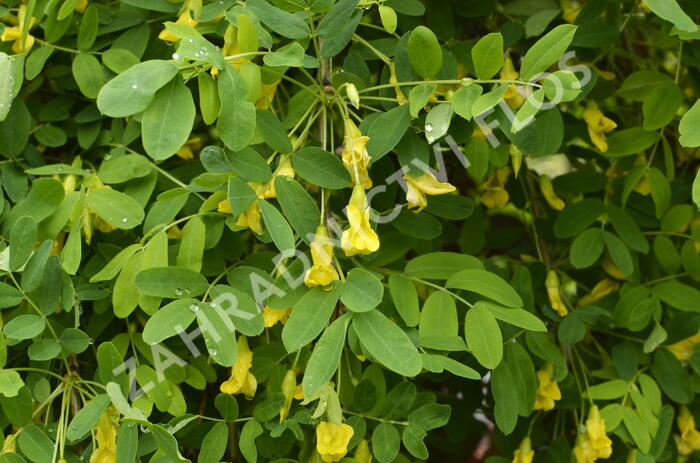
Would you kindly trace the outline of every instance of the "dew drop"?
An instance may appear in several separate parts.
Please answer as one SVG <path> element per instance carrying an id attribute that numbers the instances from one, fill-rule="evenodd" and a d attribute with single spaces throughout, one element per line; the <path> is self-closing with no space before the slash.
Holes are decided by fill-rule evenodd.
<path id="1" fill-rule="evenodd" d="M 178 55 L 180 54 L 174 53 L 173 52 L 172 57 L 175 60 L 179 60 L 180 56 Z"/>
<path id="2" fill-rule="evenodd" d="M 199 311 L 199 305 L 197 304 L 191 304 L 189 307 L 189 308 L 192 312 L 196 312 Z"/>
<path id="3" fill-rule="evenodd" d="M 138 85 L 136 84 L 134 84 L 130 87 L 132 87 L 132 89 L 138 89 Z"/>
<path id="4" fill-rule="evenodd" d="M 128 222 L 128 218 L 126 217 L 124 217 L 121 219 L 122 223 L 126 223 Z"/>
<path id="5" fill-rule="evenodd" d="M 214 302 L 210 302 L 209 305 L 212 308 L 216 308 L 216 303 Z"/>
<path id="6" fill-rule="evenodd" d="M 431 132 L 433 130 L 433 126 L 430 124 L 426 124 L 425 127 L 425 131 L 427 132 Z"/>
<path id="7" fill-rule="evenodd" d="M 211 355 L 215 355 L 217 354 L 217 350 L 213 348 L 209 348 L 208 351 L 210 354 Z"/>
<path id="8" fill-rule="evenodd" d="M 187 39 L 188 43 L 193 43 L 193 39 L 191 38 L 189 38 Z"/>
<path id="9" fill-rule="evenodd" d="M 175 295 L 180 296 L 184 293 L 183 292 L 182 289 L 178 288 L 177 287 L 174 291 Z"/>
<path id="10" fill-rule="evenodd" d="M 60 172 L 64 171 L 63 170 L 63 168 L 64 167 L 61 166 L 57 167 L 57 171 Z"/>

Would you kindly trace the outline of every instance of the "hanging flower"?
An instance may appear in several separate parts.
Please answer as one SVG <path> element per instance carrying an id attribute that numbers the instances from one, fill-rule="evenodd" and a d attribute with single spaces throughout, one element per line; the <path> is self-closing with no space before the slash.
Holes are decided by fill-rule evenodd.
<path id="1" fill-rule="evenodd" d="M 525 101 L 525 98 L 519 93 L 515 84 L 510 84 L 505 92 L 503 96 L 504 101 L 513 109 L 519 109 Z M 508 81 L 516 81 L 519 75 L 515 69 L 512 61 L 510 57 L 506 57 L 500 73 L 500 79 Z"/>
<path id="2" fill-rule="evenodd" d="M 565 207 L 565 203 L 562 199 L 558 197 L 554 191 L 552 183 L 548 176 L 540 176 L 540 188 L 544 197 L 547 202 L 554 210 L 559 211 L 563 210 Z"/>
<path id="3" fill-rule="evenodd" d="M 581 6 L 578 1 L 574 0 L 561 0 L 561 9 L 564 11 L 562 16 L 565 21 L 571 24 L 575 22 L 578 16 L 581 11 Z"/>
<path id="4" fill-rule="evenodd" d="M 509 195 L 505 188 L 505 184 L 507 181 L 510 174 L 510 169 L 506 167 L 493 171 L 482 185 L 483 192 L 481 196 L 481 201 L 488 209 L 504 207 L 508 203 Z"/>
<path id="5" fill-rule="evenodd" d="M 75 12 L 82 13 L 84 12 L 88 4 L 88 0 L 79 0 L 74 9 Z"/>
<path id="6" fill-rule="evenodd" d="M 339 278 L 338 272 L 333 265 L 333 245 L 329 238 L 329 234 L 327 228 L 320 224 L 316 229 L 314 238 L 310 245 L 313 265 L 307 271 L 304 280 L 305 284 L 311 288 L 317 286 L 326 286 Z"/>
<path id="7" fill-rule="evenodd" d="M 358 444 L 355 449 L 353 457 L 358 460 L 362 463 L 372 463 L 372 454 L 369 448 L 368 440 L 362 439 Z"/>
<path id="8" fill-rule="evenodd" d="M 559 292 L 560 284 L 559 279 L 557 274 L 554 270 L 550 270 L 547 275 L 545 283 L 551 307 L 555 311 L 562 317 L 567 316 L 568 310 L 561 298 L 560 291 Z"/>
<path id="9" fill-rule="evenodd" d="M 190 16 L 190 12 L 189 1 L 179 16 L 175 23 L 180 24 L 192 26 L 193 28 L 197 26 L 198 23 Z M 158 37 L 161 40 L 168 42 L 177 42 L 181 39 L 166 28 L 161 31 Z"/>
<path id="10" fill-rule="evenodd" d="M 238 352 L 238 356 L 235 363 L 231 369 L 231 377 L 220 385 L 221 392 L 229 394 L 236 394 L 243 393 L 249 399 L 254 396 L 257 388 L 257 381 L 254 375 L 249 371 L 252 366 L 253 352 L 249 349 L 246 337 L 240 336 L 237 342 Z"/>
<path id="11" fill-rule="evenodd" d="M 256 200 L 242 213 L 241 213 L 235 223 L 235 225 L 241 227 L 248 228 L 254 232 L 259 235 L 262 234 L 261 217 L 260 207 L 258 201 Z"/>
<path id="12" fill-rule="evenodd" d="M 511 163 L 515 177 L 517 178 L 520 169 L 522 165 L 523 157 L 523 152 L 514 144 L 509 145 L 509 154 L 511 159 Z"/>
<path id="13" fill-rule="evenodd" d="M 327 463 L 339 462 L 347 453 L 347 446 L 354 433 L 354 429 L 350 426 L 346 424 L 337 424 L 329 422 L 322 422 L 317 425 L 316 430 L 317 444 L 316 448 L 323 461 Z"/>
<path id="14" fill-rule="evenodd" d="M 685 361 L 689 360 L 693 354 L 694 350 L 696 344 L 700 344 L 700 330 L 697 333 L 693 335 L 668 346 L 667 348 L 678 360 Z"/>
<path id="15" fill-rule="evenodd" d="M 627 278 L 619 269 L 612 259 L 607 251 L 606 251 L 601 262 L 601 268 L 610 276 L 616 279 L 621 280 L 626 280 Z"/>
<path id="16" fill-rule="evenodd" d="M 280 423 L 288 417 L 292 402 L 295 397 L 297 387 L 296 380 L 296 375 L 293 369 L 289 369 L 286 373 L 284 377 L 281 385 L 282 393 L 285 397 L 285 401 L 284 405 L 280 408 Z"/>
<path id="17" fill-rule="evenodd" d="M 372 187 L 372 182 L 367 171 L 371 160 L 366 148 L 369 137 L 362 135 L 358 127 L 350 120 L 346 118 L 345 125 L 344 146 L 342 154 L 342 160 L 346 168 L 350 174 L 355 184 L 361 184 L 365 190 Z"/>
<path id="18" fill-rule="evenodd" d="M 538 386 L 534 408 L 536 410 L 542 410 L 547 411 L 552 410 L 555 406 L 555 402 L 561 399 L 561 393 L 557 382 L 553 380 L 554 366 L 548 363 L 544 365 L 544 367 L 537 372 Z"/>
<path id="19" fill-rule="evenodd" d="M 695 451 L 700 449 L 700 432 L 696 429 L 694 418 L 686 406 L 681 406 L 680 412 L 678 416 L 677 421 L 681 437 L 676 439 L 678 451 L 683 455 L 689 455 Z"/>
<path id="20" fill-rule="evenodd" d="M 187 141 L 176 153 L 177 156 L 185 160 L 194 159 L 195 155 L 195 151 L 197 151 L 202 147 L 202 142 L 201 137 L 197 136 L 189 139 Z"/>
<path id="21" fill-rule="evenodd" d="M 394 89 L 395 91 L 397 102 L 400 106 L 408 103 L 408 100 L 405 95 L 400 86 L 399 87 L 394 63 L 392 62 L 389 66 L 390 74 L 389 83 L 395 85 Z"/>
<path id="22" fill-rule="evenodd" d="M 342 233 L 341 240 L 341 246 L 347 256 L 352 256 L 358 254 L 369 254 L 379 249 L 379 239 L 375 231 L 371 228 L 369 218 L 369 209 L 367 205 L 365 192 L 362 186 L 358 184 L 353 189 L 352 195 L 346 210 L 349 222 L 349 228 Z"/>
<path id="23" fill-rule="evenodd" d="M 620 288 L 618 283 L 612 280 L 606 278 L 597 283 L 592 290 L 590 294 L 583 297 L 579 300 L 579 305 L 584 306 L 592 304 Z"/>
<path id="24" fill-rule="evenodd" d="M 427 206 L 427 202 L 426 195 L 440 195 L 450 193 L 457 190 L 454 186 L 447 182 L 440 182 L 431 172 L 426 172 L 418 177 L 412 177 L 408 175 L 404 176 L 407 186 L 406 197 L 409 209 L 415 209 L 416 214 Z"/>
<path id="25" fill-rule="evenodd" d="M 518 449 L 516 449 L 514 453 L 514 457 L 511 463 L 532 463 L 534 456 L 534 451 L 531 447 L 531 442 L 529 437 L 525 437 L 521 442 Z"/>
<path id="26" fill-rule="evenodd" d="M 262 83 L 261 90 L 255 105 L 256 109 L 267 109 L 270 107 L 276 93 L 277 88 L 281 81 L 281 79 L 269 84 Z"/>
<path id="27" fill-rule="evenodd" d="M 114 463 L 116 458 L 116 453 L 117 427 L 119 419 L 119 414 L 113 406 L 110 406 L 100 417 L 95 428 L 95 436 L 96 446 L 90 458 L 90 463 Z"/>
<path id="28" fill-rule="evenodd" d="M 291 308 L 283 309 L 274 309 L 268 306 L 264 306 L 262 314 L 263 316 L 264 326 L 270 328 L 278 323 L 285 324 L 288 319 L 291 312 Z"/>
<path id="29" fill-rule="evenodd" d="M 614 121 L 604 116 L 595 102 L 591 101 L 583 114 L 583 117 L 588 126 L 588 132 L 592 142 L 601 152 L 607 152 L 608 146 L 605 134 L 615 129 L 617 125 Z"/>
<path id="30" fill-rule="evenodd" d="M 576 459 L 577 463 L 592 463 L 599 459 L 606 459 L 610 457 L 612 453 L 612 441 L 607 437 L 604 419 L 601 416 L 597 406 L 593 405 L 590 410 L 588 418 L 585 425 L 585 431 L 578 436 L 573 452 Z"/>
<path id="31" fill-rule="evenodd" d="M 292 178 L 295 176 L 295 172 L 292 166 L 290 158 L 288 155 L 282 155 L 280 159 L 278 166 L 269 181 L 260 187 L 259 190 L 258 196 L 264 199 L 275 198 L 277 197 L 274 183 L 276 178 L 280 176 L 286 176 Z"/>
<path id="32" fill-rule="evenodd" d="M 36 39 L 31 34 L 27 33 L 26 37 L 23 44 L 22 37 L 22 32 L 25 22 L 27 5 L 23 4 L 19 6 L 17 17 L 17 26 L 5 26 L 0 39 L 2 41 L 14 41 L 12 47 L 12 51 L 18 54 L 27 53 L 30 51 Z M 28 30 L 32 28 L 36 20 L 33 16 L 29 22 Z"/>

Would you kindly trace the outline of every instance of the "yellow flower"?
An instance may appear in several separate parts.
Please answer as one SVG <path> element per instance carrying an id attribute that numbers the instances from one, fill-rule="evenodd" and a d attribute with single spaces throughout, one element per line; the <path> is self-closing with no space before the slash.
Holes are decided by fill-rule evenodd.
<path id="1" fill-rule="evenodd" d="M 482 204 L 490 209 L 503 207 L 508 203 L 509 195 L 505 188 L 505 184 L 507 181 L 510 174 L 510 169 L 506 167 L 493 171 L 482 185 L 484 192 L 481 197 Z"/>
<path id="2" fill-rule="evenodd" d="M 540 188 L 545 199 L 550 206 L 555 210 L 560 211 L 565 208 L 565 203 L 562 199 L 558 197 L 554 191 L 552 183 L 548 176 L 542 175 L 540 178 Z"/>
<path id="3" fill-rule="evenodd" d="M 273 309 L 268 306 L 264 306 L 263 313 L 264 326 L 269 328 L 279 323 L 285 324 L 291 312 L 291 308 L 283 309 Z"/>
<path id="4" fill-rule="evenodd" d="M 362 186 L 358 184 L 353 188 L 353 192 L 346 210 L 350 227 L 342 233 L 341 240 L 341 246 L 347 256 L 352 256 L 358 254 L 369 254 L 379 249 L 379 239 L 375 231 L 371 228 L 369 220 L 369 209 L 367 205 L 365 192 Z"/>
<path id="5" fill-rule="evenodd" d="M 651 191 L 649 180 L 649 171 L 645 170 L 643 175 L 632 190 L 644 196 L 648 196 Z"/>
<path id="6" fill-rule="evenodd" d="M 695 345 L 700 343 L 700 330 L 696 334 L 670 345 L 666 347 L 678 360 L 685 361 L 689 360 L 693 354 Z"/>
<path id="7" fill-rule="evenodd" d="M 553 380 L 554 366 L 551 364 L 545 364 L 545 366 L 537 372 L 538 386 L 534 408 L 534 410 L 542 410 L 547 411 L 552 410 L 555 406 L 555 401 L 561 400 L 561 393 L 557 382 Z"/>
<path id="8" fill-rule="evenodd" d="M 261 90 L 255 105 L 256 109 L 268 109 L 272 102 L 276 93 L 277 88 L 281 80 L 278 80 L 270 84 L 262 83 Z"/>
<path id="9" fill-rule="evenodd" d="M 608 146 L 605 134 L 611 131 L 617 127 L 617 124 L 612 120 L 604 116 L 595 102 L 590 102 L 588 108 L 583 112 L 583 117 L 588 126 L 588 132 L 592 142 L 601 152 L 605 152 L 608 150 Z"/>
<path id="10" fill-rule="evenodd" d="M 399 87 L 394 63 L 392 62 L 389 67 L 390 73 L 389 83 L 395 85 L 394 89 L 395 89 L 396 98 L 399 105 L 407 104 L 408 100 L 405 95 L 400 86 Z"/>
<path id="11" fill-rule="evenodd" d="M 23 44 L 22 39 L 22 31 L 25 21 L 27 5 L 23 4 L 19 6 L 17 18 L 17 26 L 13 26 L 11 27 L 5 26 L 3 32 L 0 36 L 0 41 L 10 41 L 14 40 L 12 47 L 12 51 L 18 54 L 24 53 L 28 53 L 31 49 L 36 39 L 28 32 Z M 33 16 L 29 22 L 28 31 L 33 26 L 36 20 Z"/>
<path id="12" fill-rule="evenodd" d="M 90 458 L 90 463 L 114 463 L 116 458 L 117 425 L 119 418 L 119 413 L 111 405 L 100 417 L 95 428 L 95 436 L 96 446 Z"/>
<path id="13" fill-rule="evenodd" d="M 354 429 L 350 426 L 346 424 L 342 424 L 338 425 L 330 422 L 320 422 L 316 429 L 317 444 L 316 448 L 323 461 L 327 463 L 339 462 L 347 454 L 347 446 L 354 433 Z"/>
<path id="14" fill-rule="evenodd" d="M 577 0 L 570 1 L 568 0 L 562 0 L 561 4 L 561 8 L 563 11 L 563 18 L 567 23 L 573 24 L 576 20 L 578 16 L 581 11 L 581 7 Z"/>
<path id="15" fill-rule="evenodd" d="M 79 13 L 83 13 L 85 10 L 88 4 L 88 0 L 79 0 L 74 9 L 74 11 L 78 12 Z"/>
<path id="16" fill-rule="evenodd" d="M 597 406 L 593 405 L 590 410 L 589 414 L 585 427 L 585 432 L 578 436 L 573 452 L 576 459 L 577 463 L 592 463 L 599 459 L 606 459 L 610 457 L 612 453 L 612 442 L 606 434 L 606 429 L 604 420 L 601 416 Z"/>
<path id="17" fill-rule="evenodd" d="M 176 153 L 177 156 L 185 160 L 189 160 L 195 158 L 195 151 L 200 149 L 202 144 L 201 138 L 197 136 L 189 139 L 187 141 Z"/>
<path id="18" fill-rule="evenodd" d="M 515 450 L 514 455 L 512 463 L 532 463 L 534 456 L 535 451 L 531 449 L 531 443 L 529 437 L 525 437 L 521 442 L 519 448 Z"/>
<path id="19" fill-rule="evenodd" d="M 513 109 L 519 109 L 525 101 L 525 98 L 519 93 L 515 84 L 510 84 L 503 96 L 504 101 Z M 512 81 L 518 79 L 518 73 L 515 69 L 512 61 L 510 57 L 506 57 L 499 77 L 503 80 Z"/>
<path id="20" fill-rule="evenodd" d="M 566 316 L 569 311 L 563 302 L 559 290 L 560 284 L 558 276 L 554 270 L 550 270 L 547 275 L 545 283 L 551 307 L 555 311 L 562 317 Z"/>
<path id="21" fill-rule="evenodd" d="M 413 212 L 419 212 L 427 206 L 426 194 L 431 195 L 440 195 L 450 193 L 457 190 L 454 186 L 447 182 L 439 182 L 431 172 L 426 172 L 418 177 L 404 176 L 407 186 L 406 198 L 408 202 L 408 209 L 417 209 Z"/>
<path id="22" fill-rule="evenodd" d="M 511 159 L 511 163 L 515 177 L 517 178 L 520 169 L 522 165 L 523 155 L 522 151 L 520 151 L 515 144 L 511 144 L 509 148 L 509 152 Z"/>
<path id="23" fill-rule="evenodd" d="M 238 218 L 235 223 L 236 226 L 248 228 L 257 234 L 262 234 L 260 205 L 256 199 Z"/>
<path id="24" fill-rule="evenodd" d="M 354 458 L 358 460 L 362 463 L 372 463 L 372 455 L 370 450 L 369 445 L 366 439 L 362 439 L 358 444 L 353 455 Z"/>
<path id="25" fill-rule="evenodd" d="M 680 439 L 677 439 L 677 445 L 679 452 L 683 455 L 688 455 L 696 450 L 700 450 L 700 432 L 696 429 L 694 418 L 686 406 L 682 406 L 678 415 L 677 422 L 680 432 Z"/>
<path id="26" fill-rule="evenodd" d="M 314 238 L 310 245 L 313 265 L 307 271 L 304 280 L 305 284 L 309 287 L 322 286 L 326 286 L 332 282 L 339 279 L 337 271 L 333 265 L 333 245 L 329 238 L 329 234 L 327 228 L 320 224 L 316 229 Z"/>
<path id="27" fill-rule="evenodd" d="M 12 453 L 16 453 L 17 432 L 6 435 L 4 441 L 2 450 L 0 450 L 0 454 Z"/>
<path id="28" fill-rule="evenodd" d="M 284 405 L 280 408 L 280 422 L 284 421 L 288 417 L 289 413 L 292 403 L 292 401 L 295 397 L 297 387 L 296 380 L 296 375 L 293 369 L 289 369 L 286 373 L 281 386 L 282 392 L 285 397 L 285 401 Z"/>
<path id="29" fill-rule="evenodd" d="M 342 154 L 342 160 L 346 168 L 352 177 L 355 184 L 360 184 L 367 190 L 373 186 L 367 170 L 371 160 L 366 148 L 369 137 L 362 135 L 359 129 L 351 120 L 347 119 L 345 123 L 344 148 Z"/>
<path id="30" fill-rule="evenodd" d="M 619 280 L 626 280 L 627 278 L 619 269 L 613 261 L 608 252 L 606 251 L 605 255 L 601 261 L 601 268 L 610 276 Z"/>
<path id="31" fill-rule="evenodd" d="M 592 290 L 590 294 L 583 297 L 579 300 L 579 305 L 584 306 L 589 305 L 601 299 L 611 293 L 615 291 L 619 288 L 619 283 L 612 280 L 606 278 L 597 283 Z"/>
<path id="32" fill-rule="evenodd" d="M 268 182 L 261 187 L 258 196 L 264 199 L 276 198 L 276 192 L 274 184 L 276 177 L 281 176 L 286 176 L 292 178 L 295 176 L 295 172 L 292 166 L 290 158 L 287 154 L 281 157 L 277 168 Z"/>
<path id="33" fill-rule="evenodd" d="M 237 394 L 242 393 L 249 399 L 254 396 L 257 388 L 257 381 L 254 375 L 249 371 L 252 366 L 253 352 L 249 349 L 246 337 L 240 336 L 237 341 L 238 351 L 238 357 L 231 369 L 231 377 L 220 385 L 221 392 L 229 394 Z"/>
<path id="34" fill-rule="evenodd" d="M 182 24 L 191 26 L 196 27 L 198 23 L 190 16 L 189 9 L 189 2 L 182 13 L 181 13 L 176 21 L 176 24 Z M 161 40 L 168 42 L 176 42 L 181 39 L 171 32 L 166 28 L 161 31 L 158 37 Z"/>

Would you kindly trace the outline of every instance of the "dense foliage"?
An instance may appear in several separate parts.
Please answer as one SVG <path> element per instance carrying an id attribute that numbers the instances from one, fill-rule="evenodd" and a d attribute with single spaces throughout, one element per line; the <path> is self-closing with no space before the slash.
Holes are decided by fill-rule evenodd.
<path id="1" fill-rule="evenodd" d="M 0 227 L 0 368 L 1 463 L 334 462 L 611 462 L 697 462 L 700 453 L 700 277 L 700 180 L 695 182 L 700 142 L 700 28 L 700 3 L 691 0 L 149 0 L 5 0 L 0 7 Z"/>

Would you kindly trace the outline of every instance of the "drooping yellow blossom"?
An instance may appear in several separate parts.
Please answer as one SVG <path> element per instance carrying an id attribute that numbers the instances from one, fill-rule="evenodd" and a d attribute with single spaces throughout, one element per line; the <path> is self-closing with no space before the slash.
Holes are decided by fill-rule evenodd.
<path id="1" fill-rule="evenodd" d="M 581 11 L 581 6 L 578 1 L 574 0 L 561 0 L 561 9 L 564 11 L 562 16 L 565 21 L 571 24 L 575 22 L 578 16 Z"/>
<path id="2" fill-rule="evenodd" d="M 295 393 L 297 388 L 296 379 L 296 374 L 293 369 L 289 369 L 286 373 L 283 379 L 281 387 L 282 393 L 285 397 L 285 401 L 284 405 L 280 408 L 280 422 L 284 421 L 288 417 L 292 402 L 295 397 Z"/>
<path id="3" fill-rule="evenodd" d="M 232 211 L 229 200 L 227 199 L 219 202 L 217 207 L 217 211 L 223 213 L 232 213 Z"/>
<path id="4" fill-rule="evenodd" d="M 96 446 L 90 458 L 90 463 L 114 463 L 116 460 L 116 445 L 119 414 L 113 406 L 110 406 L 100 417 L 95 428 L 95 436 Z"/>
<path id="5" fill-rule="evenodd" d="M 401 86 L 399 86 L 394 63 L 392 62 L 389 67 L 390 72 L 389 83 L 396 86 L 394 88 L 398 104 L 403 105 L 408 103 L 408 100 L 401 88 Z"/>
<path id="6" fill-rule="evenodd" d="M 276 178 L 280 176 L 286 176 L 292 178 L 295 176 L 295 172 L 292 166 L 290 158 L 288 155 L 282 155 L 279 162 L 278 166 L 269 181 L 263 185 L 260 189 L 258 196 L 264 199 L 275 198 L 277 197 L 274 183 Z"/>
<path id="7" fill-rule="evenodd" d="M 23 4 L 18 7 L 19 8 L 17 16 L 17 25 L 10 27 L 5 25 L 3 32 L 0 36 L 0 41 L 14 41 L 12 47 L 12 51 L 18 54 L 27 53 L 30 51 L 36 39 L 28 32 L 23 44 L 22 37 L 22 32 L 25 22 L 27 5 Z M 29 22 L 28 30 L 31 29 L 35 22 L 35 18 L 32 16 Z"/>
<path id="8" fill-rule="evenodd" d="M 345 122 L 344 148 L 342 154 L 342 160 L 346 168 L 350 174 L 355 184 L 361 184 L 363 188 L 368 189 L 372 187 L 372 183 L 368 173 L 368 169 L 371 159 L 365 147 L 370 137 L 362 135 L 359 129 L 350 119 L 346 119 Z"/>
<path id="9" fill-rule="evenodd" d="M 606 459 L 610 457 L 612 453 L 612 441 L 608 438 L 604 421 L 597 406 L 593 405 L 590 410 L 588 418 L 585 425 L 585 432 L 581 433 L 577 438 L 573 453 L 576 459 L 577 463 L 593 463 L 598 459 Z"/>
<path id="10" fill-rule="evenodd" d="M 249 348 L 246 337 L 240 336 L 237 342 L 238 352 L 238 356 L 235 363 L 231 369 L 231 377 L 220 385 L 221 392 L 229 394 L 236 394 L 243 393 L 249 399 L 254 396 L 257 388 L 257 381 L 254 375 L 249 371 L 252 366 L 253 353 Z"/>
<path id="11" fill-rule="evenodd" d="M 262 83 L 261 87 L 261 91 L 257 101 L 256 100 L 255 107 L 258 109 L 268 109 L 272 102 L 276 93 L 277 88 L 281 81 L 281 79 L 269 84 Z"/>
<path id="12" fill-rule="evenodd" d="M 529 437 L 525 437 L 521 442 L 518 449 L 516 449 L 514 453 L 514 457 L 511 463 L 532 463 L 534 456 L 534 451 L 531 447 L 531 442 Z"/>
<path id="13" fill-rule="evenodd" d="M 555 311 L 562 317 L 567 316 L 568 310 L 561 298 L 560 291 L 560 282 L 557 274 L 554 270 L 550 270 L 547 275 L 545 283 L 551 307 Z"/>
<path id="14" fill-rule="evenodd" d="M 0 454 L 12 453 L 16 453 L 17 433 L 8 434 L 5 438 L 3 445 L 2 450 L 0 450 Z"/>
<path id="15" fill-rule="evenodd" d="M 510 84 L 505 92 L 503 96 L 504 101 L 513 109 L 519 109 L 525 101 L 525 98 L 519 93 L 515 84 Z M 519 75 L 515 69 L 512 61 L 510 57 L 506 57 L 500 73 L 500 79 L 510 81 L 516 80 Z"/>
<path id="16" fill-rule="evenodd" d="M 700 432 L 696 429 L 694 418 L 686 406 L 682 406 L 678 415 L 677 422 L 681 437 L 676 439 L 678 450 L 682 455 L 689 455 L 695 451 L 700 449 Z"/>
<path id="17" fill-rule="evenodd" d="M 258 201 L 256 200 L 242 213 L 241 213 L 235 223 L 236 226 L 248 228 L 257 234 L 262 234 L 261 217 L 260 207 Z"/>
<path id="18" fill-rule="evenodd" d="M 481 201 L 488 209 L 504 207 L 508 203 L 509 195 L 505 188 L 505 184 L 507 181 L 510 174 L 510 169 L 506 167 L 493 171 L 482 185 L 483 192 L 481 196 Z"/>
<path id="19" fill-rule="evenodd" d="M 189 139 L 187 141 L 176 153 L 177 156 L 185 160 L 189 160 L 195 158 L 195 151 L 197 151 L 201 148 L 202 144 L 202 139 L 197 136 Z"/>
<path id="20" fill-rule="evenodd" d="M 362 439 L 358 444 L 355 449 L 353 457 L 358 460 L 362 463 L 372 463 L 372 454 L 369 448 L 368 440 Z"/>
<path id="21" fill-rule="evenodd" d="M 79 13 L 83 13 L 85 10 L 88 4 L 88 0 L 79 0 L 74 9 L 74 11 L 78 12 Z"/>
<path id="22" fill-rule="evenodd" d="M 554 366 L 548 363 L 544 365 L 544 367 L 537 372 L 538 386 L 534 408 L 534 410 L 542 410 L 547 411 L 552 410 L 555 406 L 555 402 L 561 399 L 561 393 L 557 382 L 553 380 Z"/>
<path id="23" fill-rule="evenodd" d="M 333 264 L 333 245 L 330 239 L 327 228 L 320 224 L 316 229 L 313 241 L 310 243 L 311 255 L 313 264 L 307 271 L 305 275 L 304 282 L 308 287 L 327 286 L 332 282 L 339 279 L 338 273 Z"/>
<path id="24" fill-rule="evenodd" d="M 649 171 L 647 168 L 633 189 L 636 192 L 644 196 L 648 196 L 651 192 L 651 189 L 649 181 Z"/>
<path id="25" fill-rule="evenodd" d="M 612 259 L 607 251 L 601 261 L 601 268 L 610 276 L 616 279 L 621 280 L 626 280 L 627 278 L 619 269 Z"/>
<path id="26" fill-rule="evenodd" d="M 196 27 L 198 23 L 190 16 L 189 7 L 189 2 L 179 16 L 175 23 L 178 24 L 188 25 L 194 27 Z M 161 40 L 168 42 L 176 42 L 181 39 L 171 32 L 166 28 L 161 31 L 158 37 Z"/>
<path id="27" fill-rule="evenodd" d="M 354 429 L 350 426 L 346 424 L 337 424 L 330 422 L 322 422 L 317 425 L 316 430 L 317 443 L 316 448 L 323 461 L 327 463 L 332 463 L 340 461 L 347 454 L 347 446 L 354 433 Z"/>
<path id="28" fill-rule="evenodd" d="M 430 172 L 426 172 L 418 177 L 414 177 L 407 175 L 404 176 L 407 186 L 406 198 L 408 203 L 408 209 L 415 209 L 416 214 L 427 206 L 427 202 L 426 195 L 440 195 L 450 193 L 457 190 L 454 186 L 447 182 L 441 182 Z"/>
<path id="29" fill-rule="evenodd" d="M 262 314 L 264 323 L 264 326 L 268 328 L 273 326 L 278 323 L 285 324 L 288 319 L 291 312 L 291 308 L 283 309 L 274 309 L 268 306 L 264 306 Z"/>
<path id="30" fill-rule="evenodd" d="M 378 235 L 371 227 L 369 219 L 370 216 L 365 193 L 364 188 L 359 184 L 354 187 L 346 212 L 349 223 L 349 228 L 342 233 L 341 240 L 341 247 L 347 256 L 352 256 L 358 254 L 369 254 L 378 250 L 380 245 Z"/>
<path id="31" fill-rule="evenodd" d="M 565 202 L 561 198 L 557 196 L 553 188 L 551 180 L 546 175 L 542 175 L 539 182 L 541 191 L 545 199 L 550 206 L 555 210 L 560 211 L 565 208 Z"/>
<path id="32" fill-rule="evenodd" d="M 693 335 L 668 346 L 667 348 L 678 360 L 685 361 L 689 360 L 693 354 L 694 350 L 696 344 L 700 344 L 700 330 L 697 333 Z"/>
<path id="33" fill-rule="evenodd" d="M 606 152 L 608 148 L 607 140 L 605 134 L 615 129 L 617 125 L 614 121 L 606 117 L 600 110 L 595 102 L 591 101 L 583 114 L 583 117 L 588 126 L 588 132 L 592 142 L 601 152 Z"/>
<path id="34" fill-rule="evenodd" d="M 511 163 L 515 177 L 517 178 L 520 169 L 522 165 L 523 157 L 523 153 L 515 144 L 511 144 L 509 148 L 509 152 L 511 160 Z"/>
<path id="35" fill-rule="evenodd" d="M 591 293 L 583 297 L 579 301 L 579 305 L 584 306 L 592 304 L 597 301 L 603 298 L 609 294 L 619 289 L 619 283 L 612 280 L 606 278 L 597 283 L 591 291 Z"/>

